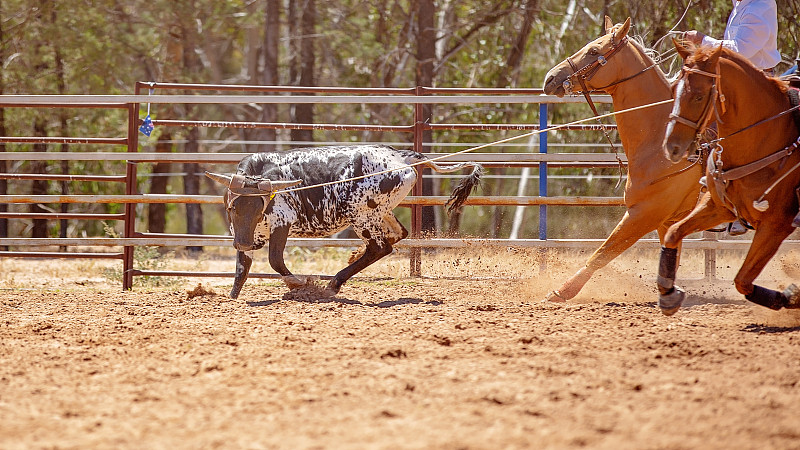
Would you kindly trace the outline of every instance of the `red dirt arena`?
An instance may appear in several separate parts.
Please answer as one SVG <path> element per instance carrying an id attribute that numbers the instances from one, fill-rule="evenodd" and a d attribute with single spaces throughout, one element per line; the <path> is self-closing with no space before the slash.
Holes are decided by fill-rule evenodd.
<path id="1" fill-rule="evenodd" d="M 744 302 L 730 281 L 743 255 L 718 262 L 718 281 L 690 280 L 682 283 L 690 293 L 685 306 L 674 317 L 664 317 L 655 306 L 657 251 L 631 250 L 599 272 L 575 300 L 561 304 L 540 301 L 585 260 L 585 254 L 549 254 L 545 265 L 533 250 L 476 251 L 425 255 L 422 278 L 409 278 L 404 256 L 388 257 L 349 282 L 334 299 L 317 299 L 312 294 L 292 293 L 275 280 L 248 280 L 238 300 L 226 297 L 233 279 L 181 279 L 163 286 L 141 279 L 130 293 L 100 274 L 120 262 L 0 259 L 0 448 L 420 448 L 463 449 L 530 448 L 723 448 L 800 449 L 800 313 L 774 312 Z M 774 288 L 799 278 L 800 256 L 790 250 L 775 257 L 759 281 Z M 320 250 L 288 262 L 299 273 L 333 273 L 348 256 Z M 187 263 L 196 270 L 233 271 L 233 258 L 212 255 Z M 702 274 L 702 261 L 687 254 L 678 275 Z M 265 252 L 257 253 L 253 271 L 269 272 Z"/>

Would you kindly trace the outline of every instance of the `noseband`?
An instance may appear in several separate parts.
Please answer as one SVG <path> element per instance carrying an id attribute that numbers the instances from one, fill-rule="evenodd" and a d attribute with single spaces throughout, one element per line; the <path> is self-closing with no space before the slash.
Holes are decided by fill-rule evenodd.
<path id="1" fill-rule="evenodd" d="M 573 94 L 573 78 L 577 78 L 583 93 L 591 104 L 588 96 L 588 92 L 585 82 L 590 80 L 596 74 L 600 67 L 605 66 L 610 58 L 620 50 L 628 41 L 627 35 L 618 43 L 612 43 L 612 48 L 604 54 L 599 56 L 596 60 L 578 69 L 569 56 L 566 60 L 574 72 L 564 81 L 562 85 L 567 94 Z M 599 89 L 597 90 L 602 90 L 630 79 L 626 78 Z"/>
<path id="2" fill-rule="evenodd" d="M 706 104 L 701 115 L 697 121 L 692 121 L 674 113 L 669 114 L 669 119 L 687 126 L 693 129 L 698 136 L 708 124 L 711 118 L 712 110 L 718 123 L 722 123 L 719 112 L 716 107 L 718 99 L 721 106 L 723 115 L 725 112 L 725 97 L 720 91 L 718 85 L 720 81 L 720 75 L 717 73 L 713 73 L 693 68 L 683 67 L 683 77 L 688 73 L 693 73 L 712 78 L 714 81 Z"/>

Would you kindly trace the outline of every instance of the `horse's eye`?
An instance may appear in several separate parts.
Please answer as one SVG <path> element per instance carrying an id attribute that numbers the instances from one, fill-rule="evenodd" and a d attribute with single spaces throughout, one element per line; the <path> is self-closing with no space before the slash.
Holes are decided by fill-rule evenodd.
<path id="1" fill-rule="evenodd" d="M 590 55 L 595 56 L 599 54 L 598 50 L 596 48 L 592 48 L 589 52 Z"/>
<path id="2" fill-rule="evenodd" d="M 698 94 L 693 97 L 693 101 L 697 102 L 701 102 L 703 100 L 704 96 L 700 94 Z"/>

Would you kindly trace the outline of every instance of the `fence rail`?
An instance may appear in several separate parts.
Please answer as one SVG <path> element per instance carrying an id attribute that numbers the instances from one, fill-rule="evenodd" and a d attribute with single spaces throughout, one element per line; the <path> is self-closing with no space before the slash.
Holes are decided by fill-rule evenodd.
<path id="1" fill-rule="evenodd" d="M 446 196 L 422 196 L 422 176 L 411 195 L 400 204 L 412 210 L 411 237 L 398 243 L 396 247 L 410 249 L 410 272 L 419 275 L 422 248 L 524 247 L 529 248 L 590 248 L 599 246 L 601 239 L 547 239 L 547 206 L 623 206 L 622 197 L 550 196 L 547 192 L 547 170 L 554 167 L 614 167 L 626 163 L 625 154 L 591 153 L 548 153 L 547 128 L 548 104 L 581 103 L 583 98 L 546 96 L 538 89 L 449 89 L 418 87 L 405 89 L 307 88 L 276 86 L 245 86 L 166 83 L 137 83 L 134 95 L 97 95 L 59 96 L 0 95 L 0 108 L 111 108 L 127 110 L 128 118 L 124 137 L 0 137 L 0 144 L 17 143 L 104 145 L 125 146 L 125 152 L 0 152 L 1 161 L 118 161 L 126 163 L 125 175 L 106 175 L 30 174 L 0 173 L 0 180 L 90 181 L 124 183 L 124 194 L 115 195 L 0 195 L 0 203 L 17 204 L 87 204 L 110 203 L 124 205 L 124 214 L 43 213 L 0 213 L 0 219 L 118 220 L 124 223 L 123 237 L 57 238 L 0 238 L 0 247 L 47 247 L 104 246 L 122 248 L 122 252 L 90 252 L 0 251 L 0 257 L 22 257 L 109 258 L 123 260 L 123 289 L 131 289 L 134 276 L 159 274 L 177 276 L 233 276 L 225 273 L 159 272 L 137 270 L 133 266 L 133 249 L 140 246 L 231 246 L 231 238 L 226 236 L 176 235 L 145 233 L 136 231 L 136 205 L 158 203 L 181 204 L 222 204 L 221 196 L 201 195 L 140 194 L 137 184 L 137 165 L 152 163 L 185 163 L 236 164 L 249 153 L 179 153 L 139 152 L 139 110 L 142 104 L 267 104 L 332 103 L 345 104 L 390 103 L 414 106 L 414 123 L 406 125 L 318 124 L 161 119 L 152 121 L 156 127 L 212 127 L 367 131 L 384 131 L 413 134 L 413 148 L 421 153 L 429 143 L 423 140 L 424 133 L 437 130 L 514 131 L 539 131 L 538 153 L 473 153 L 452 155 L 448 160 L 454 162 L 475 161 L 490 167 L 516 167 L 539 168 L 539 196 L 472 196 L 466 205 L 503 206 L 539 206 L 540 239 L 424 239 L 420 237 L 422 207 L 444 205 Z M 448 104 L 503 104 L 532 103 L 539 105 L 540 121 L 536 124 L 431 124 L 424 116 L 423 105 Z M 704 249 L 707 253 L 707 276 L 714 250 L 746 248 L 750 241 L 721 241 L 705 238 L 685 240 L 683 248 Z M 350 239 L 289 239 L 289 245 L 309 247 L 358 247 L 362 241 Z M 226 92 L 222 95 L 140 95 L 159 89 Z M 598 130 L 600 125 L 569 125 L 561 129 L 584 131 Z M 657 239 L 641 239 L 635 247 L 658 247 Z M 270 93 L 266 95 L 228 95 L 232 91 Z M 596 103 L 610 103 L 609 96 L 595 96 Z M 252 277 L 272 277 L 276 274 L 251 274 Z M 428 156 L 437 157 L 444 154 L 427 152 Z"/>

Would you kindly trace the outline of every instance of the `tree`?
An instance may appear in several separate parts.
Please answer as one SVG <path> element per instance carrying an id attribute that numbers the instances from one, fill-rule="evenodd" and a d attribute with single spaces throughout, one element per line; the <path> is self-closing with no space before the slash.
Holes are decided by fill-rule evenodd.
<path id="1" fill-rule="evenodd" d="M 299 34 L 293 35 L 292 39 L 299 41 L 299 62 L 299 66 L 293 69 L 296 78 L 296 86 L 316 86 L 315 66 L 316 62 L 315 41 L 315 31 L 317 19 L 316 8 L 316 0 L 305 0 L 301 2 L 290 2 L 291 4 L 300 6 L 300 11 L 295 10 L 294 14 L 299 14 L 301 26 Z M 295 104 L 293 122 L 310 124 L 314 122 L 314 115 L 313 104 L 309 103 Z M 311 130 L 291 130 L 292 141 L 313 141 L 313 135 Z"/>
<path id="2" fill-rule="evenodd" d="M 0 65 L 4 65 L 6 60 L 6 45 L 4 28 L 3 0 L 0 0 Z M 0 217 L 0 238 L 6 238 L 9 236 L 8 223 L 8 219 Z M 0 107 L 0 136 L 7 136 L 5 121 L 5 109 Z M 8 195 L 8 183 L 6 179 L 0 178 L 0 195 Z M 5 93 L 4 71 L 0 71 L 0 96 Z M 7 173 L 8 168 L 5 160 L 0 160 L 0 173 Z M 0 214 L 8 212 L 8 205 L 5 203 L 0 203 Z M 6 145 L 0 142 L 0 152 L 6 152 Z M 8 250 L 7 246 L 0 246 L 0 250 Z"/>

